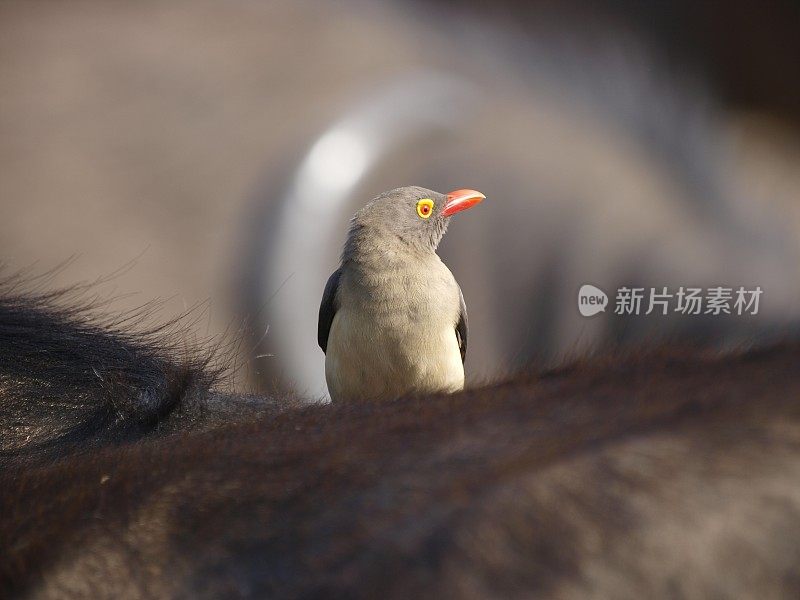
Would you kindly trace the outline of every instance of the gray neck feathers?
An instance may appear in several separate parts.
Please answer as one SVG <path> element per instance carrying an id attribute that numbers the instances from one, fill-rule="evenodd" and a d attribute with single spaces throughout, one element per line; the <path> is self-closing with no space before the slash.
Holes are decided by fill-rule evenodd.
<path id="1" fill-rule="evenodd" d="M 351 222 L 347 238 L 341 256 L 342 264 L 378 261 L 385 265 L 394 265 L 412 260 L 416 261 L 429 258 L 436 253 L 436 249 L 447 229 L 449 219 L 439 219 L 423 230 L 413 228 L 393 230 L 372 224 L 366 225 L 354 218 Z"/>

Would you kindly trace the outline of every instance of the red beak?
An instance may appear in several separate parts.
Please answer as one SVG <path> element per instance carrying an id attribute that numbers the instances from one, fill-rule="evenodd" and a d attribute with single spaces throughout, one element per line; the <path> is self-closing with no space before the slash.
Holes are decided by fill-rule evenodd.
<path id="1" fill-rule="evenodd" d="M 467 189 L 459 189 L 451 192 L 446 195 L 446 202 L 441 214 L 446 218 L 458 212 L 468 209 L 482 201 L 485 197 L 485 195 L 475 190 Z"/>

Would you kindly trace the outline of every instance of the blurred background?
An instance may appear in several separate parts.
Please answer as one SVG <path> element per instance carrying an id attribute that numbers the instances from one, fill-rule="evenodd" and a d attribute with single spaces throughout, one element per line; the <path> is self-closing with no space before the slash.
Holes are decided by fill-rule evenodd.
<path id="1" fill-rule="evenodd" d="M 592 349 L 667 339 L 727 346 L 791 336 L 800 320 L 800 5 L 794 2 L 546 2 L 442 2 L 171 1 L 19 1 L 0 1 L 0 257 L 7 273 L 24 268 L 38 274 L 75 257 L 51 285 L 115 276 L 99 287 L 116 297 L 108 311 L 129 310 L 160 297 L 162 320 L 205 302 L 201 335 L 242 335 L 239 383 L 264 391 L 288 386 L 315 397 L 324 395 L 323 356 L 316 343 L 316 315 L 325 281 L 337 265 L 348 219 L 357 208 L 385 189 L 413 183 L 445 192 L 462 187 L 478 188 L 489 197 L 480 207 L 456 217 L 439 251 L 461 284 L 471 314 L 467 379 L 476 382 Z M 623 317 L 607 312 L 587 320 L 577 312 L 577 289 L 589 282 L 612 294 L 621 285 L 762 287 L 759 315 Z"/>

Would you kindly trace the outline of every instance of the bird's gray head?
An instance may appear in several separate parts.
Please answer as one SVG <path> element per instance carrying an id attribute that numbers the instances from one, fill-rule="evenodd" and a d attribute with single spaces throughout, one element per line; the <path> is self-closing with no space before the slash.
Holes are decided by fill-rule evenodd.
<path id="1" fill-rule="evenodd" d="M 474 190 L 463 189 L 444 194 L 416 186 L 407 186 L 382 193 L 353 216 L 343 254 L 343 261 L 352 258 L 360 252 L 375 250 L 379 251 L 389 245 L 399 244 L 414 250 L 434 253 L 446 230 L 451 216 L 480 202 L 486 196 Z"/>

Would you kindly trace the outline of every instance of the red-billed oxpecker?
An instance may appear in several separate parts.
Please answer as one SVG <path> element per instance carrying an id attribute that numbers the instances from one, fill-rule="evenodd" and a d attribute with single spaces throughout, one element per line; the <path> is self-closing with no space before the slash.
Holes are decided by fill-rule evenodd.
<path id="1" fill-rule="evenodd" d="M 319 312 L 318 343 L 326 355 L 325 370 L 328 389 L 333 402 L 380 399 L 414 393 L 461 390 L 464 385 L 464 362 L 467 346 L 467 312 L 463 296 L 455 278 L 435 252 L 446 230 L 451 216 L 480 202 L 486 196 L 474 190 L 462 189 L 445 194 L 415 186 L 391 190 L 376 197 L 353 217 L 341 257 L 341 265 L 330 277 L 325 288 Z"/>

